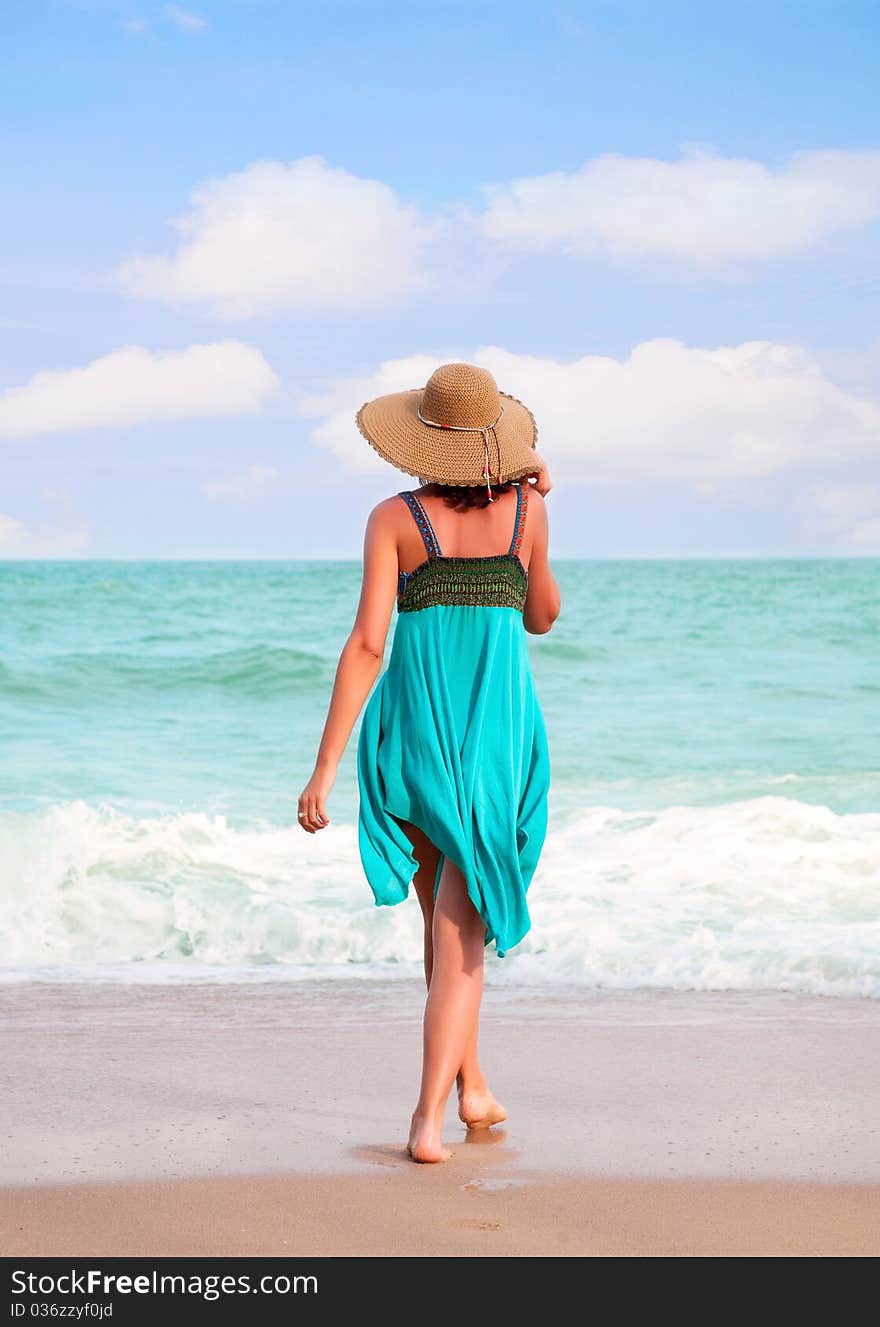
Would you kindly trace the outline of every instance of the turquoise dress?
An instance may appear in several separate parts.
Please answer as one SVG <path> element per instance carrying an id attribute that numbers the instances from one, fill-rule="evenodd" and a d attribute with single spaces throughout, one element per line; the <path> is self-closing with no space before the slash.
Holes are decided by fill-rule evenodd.
<path id="1" fill-rule="evenodd" d="M 396 627 L 390 658 L 365 707 L 357 744 L 359 800 L 358 836 L 360 857 L 377 905 L 395 905 L 406 898 L 418 864 L 400 819 L 420 827 L 441 852 L 433 889 L 438 887 L 445 856 L 462 870 L 469 895 L 486 926 L 486 940 L 502 955 L 523 939 L 531 925 L 526 896 L 545 839 L 550 769 L 546 730 L 532 675 L 522 614 L 529 577 L 519 558 L 528 505 L 528 485 L 516 485 L 517 511 L 510 546 L 506 554 L 475 557 L 445 557 L 417 492 L 401 491 L 421 532 L 428 556 L 413 572 L 399 572 Z"/>

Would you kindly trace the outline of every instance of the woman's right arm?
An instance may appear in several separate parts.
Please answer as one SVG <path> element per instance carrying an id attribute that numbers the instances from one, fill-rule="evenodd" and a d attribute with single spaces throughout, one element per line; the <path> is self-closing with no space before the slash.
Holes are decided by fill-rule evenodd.
<path id="1" fill-rule="evenodd" d="M 525 629 L 532 634 L 547 634 L 559 616 L 561 605 L 560 591 L 549 565 L 548 555 L 549 543 L 549 524 L 546 504 L 541 493 L 532 487 L 529 493 L 529 505 L 528 518 L 532 539 L 528 570 L 528 590 L 523 612 Z"/>

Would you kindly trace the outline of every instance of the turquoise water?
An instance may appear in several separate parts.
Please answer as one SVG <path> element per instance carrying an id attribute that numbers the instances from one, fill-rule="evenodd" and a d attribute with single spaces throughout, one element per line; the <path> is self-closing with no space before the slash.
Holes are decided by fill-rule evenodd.
<path id="1" fill-rule="evenodd" d="M 880 560 L 569 560 L 556 565 L 564 612 L 551 634 L 528 641 L 550 743 L 553 784 L 550 839 L 531 890 L 535 932 L 506 970 L 531 981 L 560 976 L 610 984 L 765 985 L 821 990 L 880 991 L 876 920 L 880 883 Z M 296 800 L 314 761 L 338 656 L 356 610 L 361 567 L 350 562 L 10 562 L 0 566 L 0 811 L 2 962 L 17 976 L 57 966 L 167 964 L 238 971 L 252 964 L 301 974 L 388 969 L 417 963 L 417 923 L 410 907 L 374 910 L 356 860 L 355 729 L 330 801 L 331 828 L 311 838 L 296 828 Z"/>

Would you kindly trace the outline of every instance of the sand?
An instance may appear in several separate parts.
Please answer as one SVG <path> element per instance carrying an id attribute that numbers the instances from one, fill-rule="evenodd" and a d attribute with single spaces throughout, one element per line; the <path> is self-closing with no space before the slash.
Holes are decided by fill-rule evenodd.
<path id="1" fill-rule="evenodd" d="M 416 1167 L 402 1151 L 418 1065 L 421 990 L 411 982 L 354 981 L 223 986 L 21 985 L 2 989 L 2 1050 L 8 1087 L 0 1130 L 0 1247 L 6 1255 L 357 1255 L 854 1256 L 880 1253 L 879 1010 L 873 1002 L 761 994 L 592 993 L 577 989 L 487 992 L 482 1057 L 511 1116 L 506 1128 L 468 1137 L 449 1110 L 447 1136 L 455 1156 L 442 1167 Z"/>

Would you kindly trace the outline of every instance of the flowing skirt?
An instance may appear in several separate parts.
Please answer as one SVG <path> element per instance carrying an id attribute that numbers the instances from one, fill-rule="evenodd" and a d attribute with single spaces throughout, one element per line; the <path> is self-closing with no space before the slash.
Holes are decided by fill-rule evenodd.
<path id="1" fill-rule="evenodd" d="M 358 837 L 361 862 L 377 905 L 392 905 L 405 900 L 418 865 L 409 839 L 398 820 L 409 821 L 422 830 L 441 852 L 434 888 L 438 886 L 445 856 L 462 870 L 469 896 L 486 925 L 486 944 L 493 941 L 500 956 L 521 941 L 531 926 L 526 895 L 546 837 L 550 767 L 546 731 L 533 680 L 522 613 L 509 607 L 436 605 L 398 616 L 390 660 L 365 706 L 357 746 L 359 802 Z"/>

